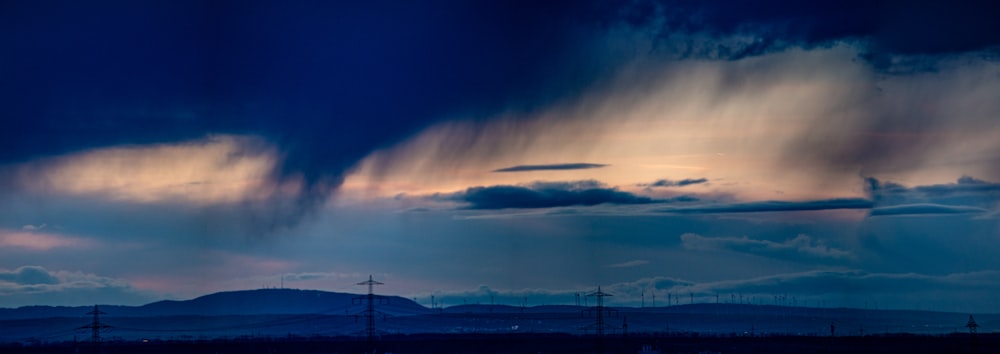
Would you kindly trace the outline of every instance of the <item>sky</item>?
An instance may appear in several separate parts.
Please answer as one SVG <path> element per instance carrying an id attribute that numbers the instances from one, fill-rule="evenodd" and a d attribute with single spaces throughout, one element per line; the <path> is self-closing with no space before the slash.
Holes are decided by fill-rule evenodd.
<path id="1" fill-rule="evenodd" d="M 164 299 L 187 299 L 219 291 L 280 287 L 360 293 L 367 274 L 384 283 L 376 291 L 436 303 L 576 304 L 576 294 L 601 289 L 614 295 L 607 305 L 628 306 L 729 302 L 1000 313 L 1000 182 L 1000 25 L 997 5 L 982 2 L 840 1 L 554 1 L 548 2 L 92 1 L 0 1 L 0 307 L 35 305 L 141 304 Z"/>

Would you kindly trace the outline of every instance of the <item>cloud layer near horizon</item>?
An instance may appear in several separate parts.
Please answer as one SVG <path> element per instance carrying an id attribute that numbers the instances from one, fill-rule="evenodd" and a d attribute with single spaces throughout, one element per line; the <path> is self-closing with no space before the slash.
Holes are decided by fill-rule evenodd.
<path id="1" fill-rule="evenodd" d="M 654 298 L 659 299 L 656 306 L 667 306 L 694 303 L 739 303 L 763 305 L 794 305 L 813 307 L 848 307 L 863 308 L 867 305 L 893 309 L 950 308 L 977 313 L 981 313 L 977 307 L 965 305 L 968 301 L 979 302 L 989 299 L 991 293 L 997 290 L 995 284 L 1000 272 L 957 273 L 934 276 L 913 274 L 871 273 L 855 270 L 838 270 L 791 273 L 741 280 L 728 280 L 713 282 L 695 282 L 665 277 L 645 278 L 623 283 L 605 284 L 601 289 L 613 295 L 607 302 L 607 306 L 652 306 Z M 495 289 L 485 285 L 475 290 L 440 292 L 432 293 L 445 305 L 455 305 L 465 303 L 488 304 L 492 299 L 501 304 L 520 304 L 525 296 L 530 306 L 560 304 L 575 304 L 575 295 L 589 293 L 596 290 L 596 286 L 557 290 L 543 289 Z M 939 289 L 934 300 L 911 295 L 913 290 L 924 288 Z M 421 298 L 430 296 L 421 293 Z"/>
<path id="2" fill-rule="evenodd" d="M 4 307 L 16 307 L 42 304 L 64 306 L 77 306 L 93 304 L 92 298 L 113 298 L 118 304 L 141 305 L 157 299 L 150 294 L 138 291 L 122 280 L 105 277 L 87 273 L 63 271 L 51 271 L 41 266 L 22 266 L 12 270 L 0 269 L 0 295 L 4 300 Z"/>

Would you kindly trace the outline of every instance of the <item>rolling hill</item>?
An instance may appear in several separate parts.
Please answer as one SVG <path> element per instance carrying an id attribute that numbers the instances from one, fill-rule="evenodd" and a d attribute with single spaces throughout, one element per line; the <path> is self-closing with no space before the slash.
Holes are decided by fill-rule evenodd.
<path id="1" fill-rule="evenodd" d="M 101 305 L 101 323 L 111 326 L 105 334 L 110 338 L 127 339 L 207 339 L 212 338 L 363 335 L 366 322 L 363 317 L 366 306 L 360 295 L 313 290 L 279 289 L 260 289 L 216 293 L 182 301 L 161 301 L 139 306 Z M 905 310 L 876 310 L 737 304 L 702 303 L 661 307 L 609 307 L 604 321 L 606 333 L 659 333 L 672 334 L 699 333 L 712 336 L 800 335 L 829 336 L 832 324 L 838 336 L 887 335 L 891 333 L 938 334 L 962 332 L 970 314 Z M 387 296 L 377 303 L 375 327 L 380 334 L 451 333 L 559 333 L 580 334 L 593 333 L 595 321 L 593 308 L 564 305 L 546 305 L 527 307 L 475 304 L 429 309 L 403 297 Z M 17 341 L 63 341 L 87 337 L 92 318 L 86 314 L 94 307 L 64 307 L 31 306 L 12 309 L 0 309 L 0 342 Z M 1000 330 L 1000 314 L 974 314 L 982 333 Z"/>
<path id="2" fill-rule="evenodd" d="M 102 311 L 115 316 L 128 317 L 148 317 L 171 316 L 274 315 L 289 314 L 331 314 L 352 315 L 363 310 L 363 303 L 353 300 L 361 295 L 314 290 L 282 289 L 259 289 L 253 290 L 219 292 L 188 300 L 164 300 L 140 306 L 100 305 Z M 0 320 L 13 319 L 29 319 L 63 317 L 86 317 L 86 313 L 92 310 L 92 306 L 28 306 L 17 308 L 0 308 Z M 396 296 L 386 296 L 379 306 L 379 311 L 394 316 L 428 314 L 431 310 L 416 303 L 411 300 Z"/>

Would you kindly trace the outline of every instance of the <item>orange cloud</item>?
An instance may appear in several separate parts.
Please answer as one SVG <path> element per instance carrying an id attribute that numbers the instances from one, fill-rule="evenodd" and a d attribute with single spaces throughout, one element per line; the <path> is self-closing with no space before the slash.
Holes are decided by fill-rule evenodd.
<path id="1" fill-rule="evenodd" d="M 277 182 L 271 178 L 278 160 L 275 150 L 258 139 L 244 136 L 219 135 L 197 140 L 178 143 L 104 148 L 52 158 L 19 166 L 16 182 L 31 190 L 76 195 L 96 195 L 118 200 L 137 202 L 180 201 L 205 204 L 269 198 L 276 195 L 297 193 L 299 186 L 296 181 Z"/>
<path id="2" fill-rule="evenodd" d="M 72 247 L 76 248 L 89 247 L 94 243 L 89 240 L 54 234 L 25 231 L 17 231 L 0 229 L 0 248 L 21 248 L 39 251 L 44 251 L 56 248 Z"/>

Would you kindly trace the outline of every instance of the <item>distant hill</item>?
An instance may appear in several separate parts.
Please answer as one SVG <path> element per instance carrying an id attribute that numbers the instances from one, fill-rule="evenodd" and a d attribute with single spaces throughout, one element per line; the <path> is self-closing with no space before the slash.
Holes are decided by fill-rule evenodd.
<path id="1" fill-rule="evenodd" d="M 312 290 L 284 289 L 260 289 L 252 290 L 220 292 L 182 301 L 166 300 L 138 306 L 101 305 L 100 309 L 109 316 L 122 317 L 201 316 L 246 315 L 312 314 L 351 315 L 364 310 L 364 303 L 353 300 L 362 295 Z M 0 320 L 64 317 L 86 317 L 86 313 L 92 310 L 92 306 L 67 307 L 63 306 L 28 306 L 12 309 L 0 309 Z M 396 296 L 386 296 L 378 306 L 378 311 L 389 315 L 400 316 L 426 314 L 432 311 L 410 300 Z"/>
<path id="2" fill-rule="evenodd" d="M 139 306 L 101 306 L 101 322 L 110 326 L 109 338 L 134 340 L 148 339 L 236 338 L 242 336 L 364 336 L 366 320 L 359 316 L 366 308 L 364 301 L 355 301 L 360 295 L 312 290 L 262 289 L 257 290 L 222 292 L 183 301 L 161 301 Z M 829 336 L 832 325 L 836 327 L 836 336 L 963 333 L 970 314 L 926 311 L 799 307 L 764 305 L 704 303 L 656 307 L 608 307 L 604 313 L 605 332 L 622 334 L 627 327 L 629 333 L 691 334 L 698 333 L 714 336 L 794 335 Z M 593 333 L 596 323 L 594 308 L 564 305 L 520 306 L 474 304 L 428 309 L 408 299 L 394 296 L 385 298 L 375 306 L 380 315 L 375 318 L 375 327 L 378 334 L 459 333 L 561 333 L 580 334 Z M 63 307 L 31 306 L 14 309 L 0 309 L 0 343 L 26 340 L 65 341 L 90 335 L 85 326 L 92 320 L 86 314 L 93 307 Z M 981 333 L 992 333 L 1000 329 L 1000 314 L 974 314 Z"/>

